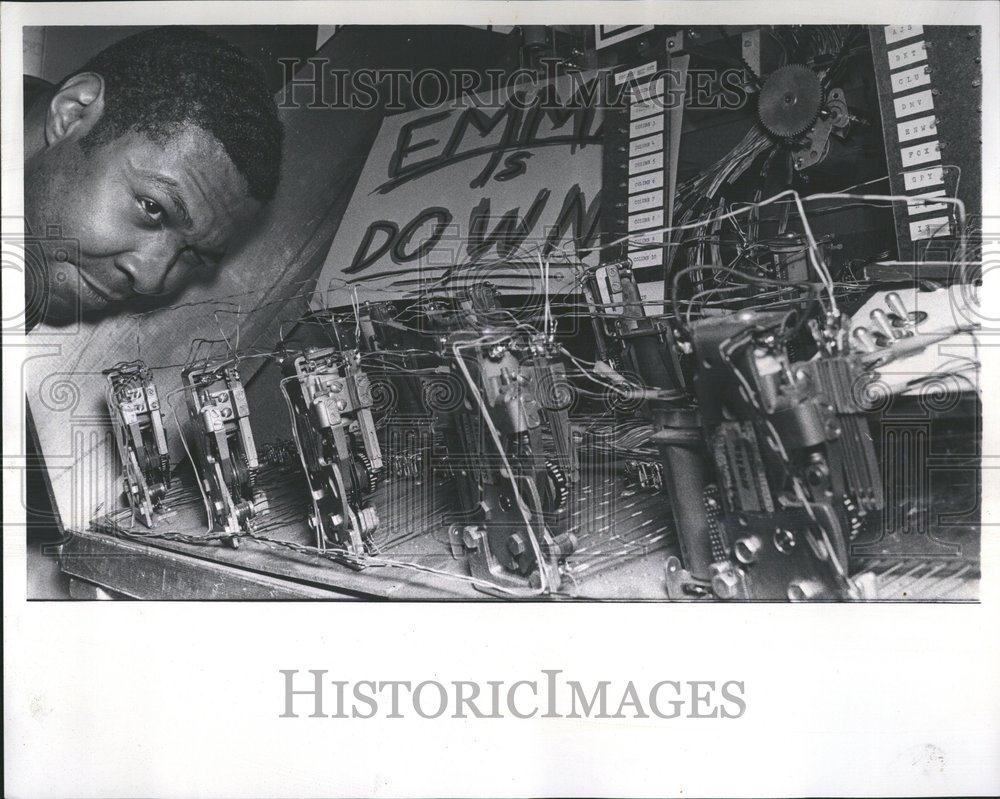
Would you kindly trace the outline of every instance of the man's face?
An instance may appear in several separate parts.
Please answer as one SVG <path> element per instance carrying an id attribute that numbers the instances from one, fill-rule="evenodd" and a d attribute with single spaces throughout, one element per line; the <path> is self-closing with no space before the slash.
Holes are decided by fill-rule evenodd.
<path id="1" fill-rule="evenodd" d="M 75 139 L 63 140 L 39 153 L 26 164 L 25 194 L 27 219 L 33 233 L 42 238 L 49 293 L 47 316 L 50 322 L 118 312 L 140 297 L 173 294 L 194 278 L 210 278 L 234 236 L 246 227 L 262 206 L 248 195 L 246 183 L 218 142 L 196 126 L 184 126 L 162 143 L 133 132 L 85 151 Z M 61 238 L 79 242 L 67 261 L 63 244 L 46 246 L 44 233 L 55 226 Z"/>

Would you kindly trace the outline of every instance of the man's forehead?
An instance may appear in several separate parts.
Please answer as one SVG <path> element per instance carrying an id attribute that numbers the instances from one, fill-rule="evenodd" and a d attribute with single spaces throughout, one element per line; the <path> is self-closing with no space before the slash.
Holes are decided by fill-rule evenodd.
<path id="1" fill-rule="evenodd" d="M 164 169 L 192 169 L 209 172 L 211 176 L 233 188 L 238 188 L 248 195 L 246 181 L 240 174 L 220 143 L 212 135 L 193 125 L 175 126 L 168 134 L 153 134 L 133 131 L 120 138 L 115 144 L 132 151 L 140 151 L 155 164 Z"/>

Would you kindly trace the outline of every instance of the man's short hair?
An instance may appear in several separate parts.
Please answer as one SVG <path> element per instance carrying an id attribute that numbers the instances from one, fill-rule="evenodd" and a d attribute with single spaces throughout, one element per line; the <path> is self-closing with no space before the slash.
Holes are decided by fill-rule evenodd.
<path id="1" fill-rule="evenodd" d="M 107 47 L 76 72 L 97 72 L 104 79 L 104 113 L 94 128 L 80 143 L 85 147 L 106 143 L 130 131 L 141 132 L 162 143 L 183 124 L 196 125 L 217 139 L 248 184 L 250 196 L 261 201 L 272 199 L 279 179 L 283 130 L 272 95 L 267 88 L 261 69 L 235 46 L 212 34 L 191 27 L 171 26 L 142 31 Z"/>

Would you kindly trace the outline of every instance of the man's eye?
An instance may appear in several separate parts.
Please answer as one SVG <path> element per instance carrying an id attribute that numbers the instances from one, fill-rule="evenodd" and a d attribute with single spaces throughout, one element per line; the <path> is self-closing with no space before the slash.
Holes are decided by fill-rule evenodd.
<path id="1" fill-rule="evenodd" d="M 163 221 L 165 214 L 164 209 L 156 202 L 148 198 L 139 198 L 138 201 L 143 212 L 152 222 L 159 223 Z"/>

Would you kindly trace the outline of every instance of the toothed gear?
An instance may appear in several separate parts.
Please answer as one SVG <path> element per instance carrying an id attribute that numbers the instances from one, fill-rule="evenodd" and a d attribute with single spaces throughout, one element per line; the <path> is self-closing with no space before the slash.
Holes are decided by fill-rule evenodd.
<path id="1" fill-rule="evenodd" d="M 232 478 L 228 485 L 229 490 L 234 499 L 238 498 L 249 499 L 252 495 L 252 491 L 250 487 L 250 473 L 249 460 L 244 452 L 232 458 Z"/>
<path id="2" fill-rule="evenodd" d="M 355 477 L 359 496 L 369 495 L 376 490 L 379 480 L 379 472 L 374 468 L 372 463 L 365 453 L 359 452 L 357 455 L 357 461 L 360 465 L 363 471 L 355 471 Z"/>
<path id="3" fill-rule="evenodd" d="M 773 136 L 785 139 L 793 138 L 807 131 L 818 119 L 823 99 L 820 77 L 807 66 L 800 64 L 793 64 L 774 70 L 765 81 L 758 98 L 758 115 L 761 123 Z"/>
<path id="4" fill-rule="evenodd" d="M 244 453 L 243 457 L 246 470 L 246 483 L 249 496 L 253 496 L 257 492 L 258 468 L 251 468 L 249 462 L 249 457 Z"/>
<path id="5" fill-rule="evenodd" d="M 546 459 L 546 471 L 550 482 L 550 486 L 552 493 L 552 512 L 557 512 L 562 510 L 566 506 L 569 496 L 569 486 L 567 477 L 560 466 L 552 458 Z"/>

